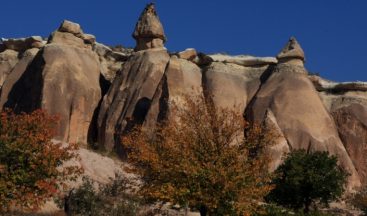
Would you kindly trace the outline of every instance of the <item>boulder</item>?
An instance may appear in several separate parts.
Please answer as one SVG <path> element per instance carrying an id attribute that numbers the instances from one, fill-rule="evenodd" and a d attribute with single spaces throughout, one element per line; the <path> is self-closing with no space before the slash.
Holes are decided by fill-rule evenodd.
<path id="1" fill-rule="evenodd" d="M 70 33 L 78 37 L 81 37 L 83 34 L 83 32 L 79 24 L 66 20 L 64 20 L 61 24 L 59 28 L 58 29 L 59 32 L 65 32 Z"/>
<path id="2" fill-rule="evenodd" d="M 334 155 L 338 156 L 340 164 L 351 174 L 348 183 L 348 189 L 360 186 L 360 178 L 342 142 L 339 137 L 338 131 L 333 119 L 326 109 L 311 81 L 307 78 L 307 71 L 301 66 L 288 61 L 280 63 L 273 69 L 269 78 L 264 82 L 246 110 L 246 117 L 253 123 L 262 123 L 266 118 L 267 111 L 270 110 L 273 114 L 279 127 L 284 135 L 291 149 L 305 149 L 309 151 L 327 151 Z"/>
<path id="3" fill-rule="evenodd" d="M 72 46 L 80 48 L 86 48 L 89 46 L 85 44 L 83 39 L 75 36 L 75 35 L 71 34 L 73 33 L 56 31 L 51 34 L 51 35 L 48 42 L 49 43 L 64 45 Z"/>
<path id="4" fill-rule="evenodd" d="M 104 147 L 105 149 L 110 151 L 119 145 L 115 146 L 119 141 L 121 134 L 130 129 L 137 124 L 143 124 L 145 118 L 149 110 L 152 99 L 159 84 L 162 78 L 167 64 L 169 60 L 169 56 L 166 50 L 162 49 L 149 49 L 135 52 L 124 65 L 120 73 L 117 74 L 107 94 L 103 99 L 98 117 L 98 143 Z"/>
<path id="5" fill-rule="evenodd" d="M 177 54 L 178 57 L 183 59 L 191 61 L 195 59 L 197 57 L 197 53 L 195 49 L 191 48 L 189 48 L 185 50 L 178 53 Z"/>
<path id="6" fill-rule="evenodd" d="M 82 35 L 82 39 L 83 39 L 85 43 L 90 44 L 94 44 L 96 41 L 96 39 L 94 35 L 88 34 L 84 34 Z"/>
<path id="7" fill-rule="evenodd" d="M 146 49 L 159 48 L 164 47 L 164 42 L 166 41 L 166 37 L 164 33 L 163 27 L 156 12 L 154 3 L 149 3 L 146 7 L 140 16 L 133 33 L 133 37 L 137 42 L 135 50 L 137 51 Z"/>

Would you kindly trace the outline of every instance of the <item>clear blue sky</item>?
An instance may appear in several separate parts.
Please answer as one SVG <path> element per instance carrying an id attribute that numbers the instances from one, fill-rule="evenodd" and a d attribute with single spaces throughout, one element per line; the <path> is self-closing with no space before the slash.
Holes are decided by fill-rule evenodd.
<path id="1" fill-rule="evenodd" d="M 248 54 L 258 56 L 275 56 L 284 45 L 290 36 L 294 35 L 298 40 L 305 51 L 307 60 L 306 67 L 313 72 L 318 72 L 325 78 L 340 81 L 352 81 L 356 80 L 367 81 L 367 0 L 250 0 L 184 0 L 180 1 L 166 0 L 156 0 L 156 7 L 168 38 L 166 46 L 170 51 L 178 51 L 190 47 L 206 53 L 223 52 L 231 54 Z M 64 0 L 60 1 L 40 0 L 1 0 L 0 27 L 0 37 L 22 37 L 32 35 L 48 36 L 51 32 L 55 30 L 63 19 L 67 19 L 80 23 L 85 32 L 93 34 L 97 37 L 97 41 L 110 45 L 120 44 L 132 47 L 135 43 L 131 35 L 139 15 L 148 1 L 138 0 Z"/>

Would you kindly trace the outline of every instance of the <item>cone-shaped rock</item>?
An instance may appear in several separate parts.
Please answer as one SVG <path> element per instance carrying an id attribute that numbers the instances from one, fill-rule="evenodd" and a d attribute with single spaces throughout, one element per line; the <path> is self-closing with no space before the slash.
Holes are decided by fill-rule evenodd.
<path id="1" fill-rule="evenodd" d="M 307 72 L 305 68 L 293 62 L 278 63 L 272 71 L 270 76 L 267 80 L 263 82 L 259 90 L 246 110 L 247 119 L 252 122 L 263 123 L 266 119 L 266 113 L 271 111 L 280 129 L 287 141 L 290 149 L 305 149 L 311 151 L 327 151 L 334 155 L 338 156 L 340 164 L 352 175 L 349 178 L 349 189 L 360 185 L 360 181 L 359 176 L 339 136 L 336 126 L 332 117 L 326 109 L 317 92 L 314 86 L 307 76 Z M 296 41 L 291 39 L 285 49 L 278 58 L 283 58 L 298 59 L 302 62 L 303 53 L 299 47 L 300 47 Z M 288 55 L 286 50 L 289 50 Z"/>
<path id="2" fill-rule="evenodd" d="M 164 42 L 166 41 L 166 37 L 164 33 L 163 27 L 156 12 L 154 3 L 149 3 L 146 7 L 142 13 L 136 25 L 135 30 L 133 33 L 133 38 L 137 41 L 136 50 L 140 50 L 163 47 Z"/>
<path id="3" fill-rule="evenodd" d="M 277 56 L 277 58 L 280 63 L 284 63 L 284 62 L 296 64 L 301 65 L 303 65 L 305 58 L 304 52 L 303 50 L 297 41 L 294 37 L 291 37 L 286 45 Z"/>

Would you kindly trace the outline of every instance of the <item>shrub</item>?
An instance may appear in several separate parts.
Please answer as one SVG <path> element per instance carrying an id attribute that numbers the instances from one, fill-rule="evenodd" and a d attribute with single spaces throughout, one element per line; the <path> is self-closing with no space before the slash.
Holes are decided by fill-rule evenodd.
<path id="1" fill-rule="evenodd" d="M 138 173 L 143 178 L 143 185 L 140 192 L 146 199 L 165 201 L 199 210 L 202 215 L 248 215 L 259 208 L 259 203 L 272 187 L 268 184 L 270 177 L 267 171 L 268 159 L 263 147 L 271 143 L 271 137 L 262 126 L 246 127 L 242 115 L 228 109 L 219 109 L 201 102 L 204 100 L 186 98 L 180 107 L 172 105 L 170 110 L 171 120 L 158 125 L 154 136 L 149 136 L 143 131 L 138 129 L 123 137 L 122 142 L 123 146 L 129 151 L 128 156 L 129 161 L 134 165 L 133 171 Z M 243 140 L 243 130 L 248 138 Z"/>
<path id="2" fill-rule="evenodd" d="M 355 207 L 361 210 L 364 214 L 365 215 L 367 215 L 367 188 L 366 186 L 362 188 L 358 193 L 354 194 L 350 200 L 350 203 Z"/>
<path id="3" fill-rule="evenodd" d="M 78 148 L 74 145 L 64 146 L 51 142 L 54 132 L 53 128 L 57 122 L 57 117 L 47 115 L 44 111 L 38 110 L 30 114 L 22 113 L 18 115 L 9 110 L 6 110 L 1 113 L 0 120 L 0 212 L 8 211 L 11 208 L 37 208 L 49 198 L 60 192 L 60 182 L 74 179 L 81 171 L 78 167 L 70 166 L 61 167 L 64 162 L 76 157 L 75 149 Z"/>
<path id="4" fill-rule="evenodd" d="M 63 201 L 58 200 L 59 207 L 64 207 L 65 212 L 69 215 L 82 216 L 86 215 L 93 216 L 118 216 L 122 215 L 127 216 L 133 216 L 137 215 L 139 205 L 139 201 L 137 197 L 127 192 L 129 188 L 128 180 L 119 175 L 117 175 L 115 179 L 110 181 L 112 182 L 106 185 L 98 184 L 87 177 L 83 177 L 83 184 L 78 188 L 70 191 Z"/>
<path id="5" fill-rule="evenodd" d="M 273 182 L 275 184 L 275 188 L 269 194 L 268 199 L 283 206 L 297 210 L 303 209 L 305 213 L 309 213 L 310 205 L 316 202 L 327 205 L 331 201 L 336 199 L 342 195 L 346 181 L 347 173 L 337 165 L 337 160 L 336 156 L 329 156 L 327 152 L 318 152 L 308 153 L 304 150 L 297 150 L 288 154 L 288 155 L 284 162 L 275 172 L 276 176 Z"/>

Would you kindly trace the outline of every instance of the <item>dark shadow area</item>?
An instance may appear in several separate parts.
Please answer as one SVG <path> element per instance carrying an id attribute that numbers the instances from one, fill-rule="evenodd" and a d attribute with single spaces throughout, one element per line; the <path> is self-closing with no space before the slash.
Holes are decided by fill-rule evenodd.
<path id="1" fill-rule="evenodd" d="M 41 107 L 42 92 L 43 84 L 43 78 L 42 74 L 45 64 L 43 57 L 43 48 L 37 54 L 32 62 L 28 66 L 23 74 L 20 78 L 14 85 L 10 91 L 8 96 L 8 100 L 5 102 L 4 107 L 13 109 L 15 113 L 26 112 L 31 112 Z"/>
<path id="2" fill-rule="evenodd" d="M 111 85 L 111 83 L 107 80 L 106 80 L 102 74 L 100 74 L 99 81 L 99 83 L 101 91 L 101 98 L 98 104 L 98 105 L 94 111 L 93 116 L 91 122 L 89 126 L 88 133 L 87 141 L 89 146 L 90 146 L 94 149 L 98 149 L 100 147 L 97 142 L 98 140 L 98 117 L 101 105 L 104 97 L 107 93 Z"/>

